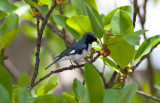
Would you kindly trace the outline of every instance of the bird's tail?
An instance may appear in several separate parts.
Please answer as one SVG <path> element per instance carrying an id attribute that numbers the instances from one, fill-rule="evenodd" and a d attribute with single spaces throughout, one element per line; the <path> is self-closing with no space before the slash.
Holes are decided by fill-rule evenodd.
<path id="1" fill-rule="evenodd" d="M 52 63 L 47 67 L 44 69 L 47 69 L 54 64 L 58 62 L 61 58 L 60 56 L 59 58 L 58 58 Z"/>

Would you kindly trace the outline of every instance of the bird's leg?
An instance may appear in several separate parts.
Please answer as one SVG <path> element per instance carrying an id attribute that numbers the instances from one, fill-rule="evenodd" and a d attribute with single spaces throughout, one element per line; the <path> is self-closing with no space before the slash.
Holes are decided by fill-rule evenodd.
<path id="1" fill-rule="evenodd" d="M 71 60 L 70 59 L 71 65 L 69 66 L 73 66 L 73 64 Z"/>

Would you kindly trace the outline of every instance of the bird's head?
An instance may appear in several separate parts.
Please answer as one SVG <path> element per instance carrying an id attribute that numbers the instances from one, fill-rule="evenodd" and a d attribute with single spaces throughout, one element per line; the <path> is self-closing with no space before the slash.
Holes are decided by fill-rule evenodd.
<path id="1" fill-rule="evenodd" d="M 97 42 L 98 43 L 96 36 L 92 33 L 90 32 L 88 32 L 84 34 L 81 40 L 86 43 L 88 44 L 92 44 L 92 42 Z"/>

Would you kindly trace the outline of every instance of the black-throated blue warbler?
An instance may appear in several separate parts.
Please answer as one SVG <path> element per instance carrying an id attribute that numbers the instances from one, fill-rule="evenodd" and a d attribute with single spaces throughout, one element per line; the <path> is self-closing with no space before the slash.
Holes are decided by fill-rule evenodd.
<path id="1" fill-rule="evenodd" d="M 59 56 L 56 57 L 56 60 L 47 67 L 44 69 L 47 69 L 52 65 L 58 62 L 66 60 L 71 60 L 75 61 L 74 60 L 78 61 L 78 60 L 87 56 L 90 52 L 92 46 L 92 42 L 97 42 L 98 44 L 96 36 L 92 33 L 90 32 L 85 33 L 82 38 L 82 39 L 77 42 L 73 44 L 68 48 L 62 52 Z"/>

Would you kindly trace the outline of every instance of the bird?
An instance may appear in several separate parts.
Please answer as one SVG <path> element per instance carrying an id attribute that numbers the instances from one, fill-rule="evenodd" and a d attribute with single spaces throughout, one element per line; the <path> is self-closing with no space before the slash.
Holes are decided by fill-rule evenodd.
<path id="1" fill-rule="evenodd" d="M 82 37 L 82 39 L 77 42 L 73 44 L 62 52 L 62 53 L 54 58 L 57 59 L 53 62 L 47 67 L 44 69 L 47 69 L 54 64 L 58 62 L 60 62 L 66 60 L 70 60 L 77 61 L 82 58 L 86 57 L 90 52 L 92 45 L 93 42 L 97 42 L 98 44 L 97 37 L 91 32 L 86 32 Z"/>

